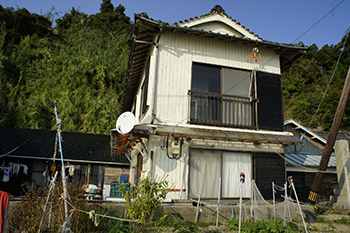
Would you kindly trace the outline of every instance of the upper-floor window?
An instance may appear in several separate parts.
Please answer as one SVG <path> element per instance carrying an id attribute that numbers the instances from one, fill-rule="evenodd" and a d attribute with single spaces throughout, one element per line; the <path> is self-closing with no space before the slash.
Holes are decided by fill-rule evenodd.
<path id="1" fill-rule="evenodd" d="M 145 114 L 148 109 L 147 100 L 148 91 L 149 73 L 149 68 L 150 70 L 149 63 L 149 58 L 145 67 L 145 76 L 144 81 L 141 87 L 141 96 L 140 113 L 140 117 L 141 117 Z"/>
<path id="2" fill-rule="evenodd" d="M 192 67 L 192 84 L 190 94 L 191 102 L 190 111 L 190 123 L 229 126 L 248 128 L 255 128 L 255 105 L 253 104 L 254 90 L 254 80 L 251 75 L 251 71 L 242 70 L 194 63 Z"/>
<path id="3" fill-rule="evenodd" d="M 227 68 L 215 66 L 211 66 L 202 64 L 194 63 L 192 67 L 192 86 L 191 90 L 196 91 L 206 92 L 213 93 L 217 93 L 247 97 L 249 97 L 251 93 L 250 91 L 251 85 L 250 71 Z"/>

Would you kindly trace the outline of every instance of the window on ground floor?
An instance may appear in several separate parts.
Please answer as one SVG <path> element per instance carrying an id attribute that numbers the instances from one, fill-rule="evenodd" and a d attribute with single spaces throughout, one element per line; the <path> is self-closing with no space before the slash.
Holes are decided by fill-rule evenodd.
<path id="1" fill-rule="evenodd" d="M 240 174 L 242 171 L 245 175 L 245 182 L 243 185 L 242 197 L 246 198 L 251 196 L 252 163 L 252 154 L 245 152 L 220 151 L 216 150 L 195 149 L 191 149 L 190 154 L 190 163 L 189 192 L 189 196 L 196 199 L 200 194 L 201 198 L 218 198 L 219 192 L 219 181 L 221 176 L 221 185 L 220 194 L 221 198 L 240 198 Z M 201 187 L 201 192 L 199 191 Z"/>

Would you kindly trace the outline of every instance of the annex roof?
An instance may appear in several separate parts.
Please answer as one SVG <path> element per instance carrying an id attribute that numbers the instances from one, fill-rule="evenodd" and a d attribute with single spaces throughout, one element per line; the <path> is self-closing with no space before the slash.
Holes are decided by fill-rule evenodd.
<path id="1" fill-rule="evenodd" d="M 25 129 L 5 127 L 0 127 L 0 157 L 12 157 L 34 159 L 39 159 L 52 160 L 54 156 L 56 135 L 57 131 L 53 131 L 36 129 Z M 129 162 L 125 156 L 111 156 L 110 135 L 92 134 L 82 133 L 62 132 L 62 146 L 64 161 L 87 163 L 122 165 L 129 165 Z M 60 155 L 58 152 L 55 159 L 60 159 Z"/>
<path id="2" fill-rule="evenodd" d="M 305 53 L 309 49 L 301 42 L 298 44 L 287 44 L 268 41 L 262 39 L 250 31 L 228 16 L 216 6 L 215 6 L 210 13 L 191 19 L 172 24 L 149 18 L 147 13 L 135 14 L 134 19 L 134 34 L 128 64 L 127 73 L 124 85 L 124 89 L 122 97 L 122 112 L 126 111 L 130 111 L 137 91 L 141 81 L 143 73 L 150 51 L 158 42 L 161 31 L 167 30 L 176 33 L 183 33 L 200 36 L 204 36 L 213 39 L 231 41 L 232 43 L 251 44 L 252 46 L 263 47 L 275 50 L 278 55 L 279 53 L 281 68 Z M 226 25 L 224 27 L 217 25 Z"/>
<path id="3" fill-rule="evenodd" d="M 302 166 L 313 167 L 318 167 L 320 163 L 322 155 L 318 154 L 308 154 L 300 153 L 296 154 L 292 153 L 286 153 L 286 160 L 287 158 L 286 164 L 289 165 L 293 165 L 292 163 L 294 163 Z M 334 155 L 332 155 L 329 160 L 328 165 L 328 167 L 336 167 L 336 160 Z M 291 164 L 288 160 L 289 160 L 292 162 Z"/>
<path id="4" fill-rule="evenodd" d="M 294 125 L 295 129 L 301 130 L 312 139 L 317 139 L 317 140 L 325 145 L 326 145 L 327 140 L 316 133 L 308 129 L 292 119 L 291 119 L 284 121 L 284 123 L 285 126 L 290 124 L 293 125 Z"/>
<path id="5" fill-rule="evenodd" d="M 295 130 L 299 131 L 307 140 L 316 142 L 316 145 L 321 146 L 323 149 L 327 142 L 329 132 L 321 131 L 313 131 L 303 126 L 299 123 L 293 120 L 294 119 L 290 119 L 283 122 L 285 126 L 291 125 L 294 131 Z M 295 162 L 295 164 L 304 166 L 309 167 L 318 167 L 320 163 L 322 156 L 322 152 L 321 154 L 317 154 L 301 152 L 299 153 L 285 153 L 287 159 L 286 164 L 289 166 L 293 166 Z M 335 156 L 333 153 L 330 157 L 327 168 L 331 168 L 329 167 L 336 168 L 336 161 Z M 344 139 L 350 141 L 350 137 L 348 133 L 338 132 L 336 140 Z M 289 159 L 292 163 L 288 162 Z"/>

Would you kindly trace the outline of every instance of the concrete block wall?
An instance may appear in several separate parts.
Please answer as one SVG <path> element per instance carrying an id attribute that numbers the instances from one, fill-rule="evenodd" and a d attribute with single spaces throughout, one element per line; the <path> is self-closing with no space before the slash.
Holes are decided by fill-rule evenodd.
<path id="1" fill-rule="evenodd" d="M 346 179 L 346 174 L 344 173 L 345 167 L 346 167 L 349 173 L 350 169 L 350 163 L 349 156 L 350 158 L 349 149 L 349 142 L 346 140 L 337 140 L 335 143 L 335 151 L 337 172 L 338 184 L 339 188 L 334 191 L 334 196 L 331 197 L 331 202 L 334 208 L 341 209 L 350 209 L 350 205 L 349 190 L 348 188 L 350 184 L 347 183 L 347 180 L 350 180 L 349 174 L 347 174 L 348 175 L 348 179 Z"/>

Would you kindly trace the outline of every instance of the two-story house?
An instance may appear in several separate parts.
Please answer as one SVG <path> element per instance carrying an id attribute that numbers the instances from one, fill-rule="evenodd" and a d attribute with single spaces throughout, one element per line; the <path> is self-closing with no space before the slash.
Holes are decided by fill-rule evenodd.
<path id="1" fill-rule="evenodd" d="M 197 198 L 200 192 L 202 198 L 237 198 L 240 194 L 240 172 L 245 173 L 245 182 L 243 186 L 243 197 L 249 198 L 251 194 L 251 182 L 253 178 L 266 199 L 272 196 L 271 181 L 282 186 L 286 179 L 286 174 L 283 147 L 300 141 L 291 134 L 283 131 L 283 112 L 281 78 L 281 67 L 288 64 L 306 52 L 307 48 L 302 44 L 283 44 L 265 41 L 227 15 L 220 6 L 215 6 L 210 13 L 172 24 L 151 19 L 146 13 L 135 14 L 134 34 L 122 99 L 122 111 L 131 111 L 135 116 L 135 126 L 129 134 L 123 135 L 112 129 L 114 155 L 125 153 L 132 162 L 130 174 L 134 183 L 148 174 L 153 178 L 167 174 L 169 183 L 176 187 L 168 194 L 168 198 L 175 199 Z"/>

